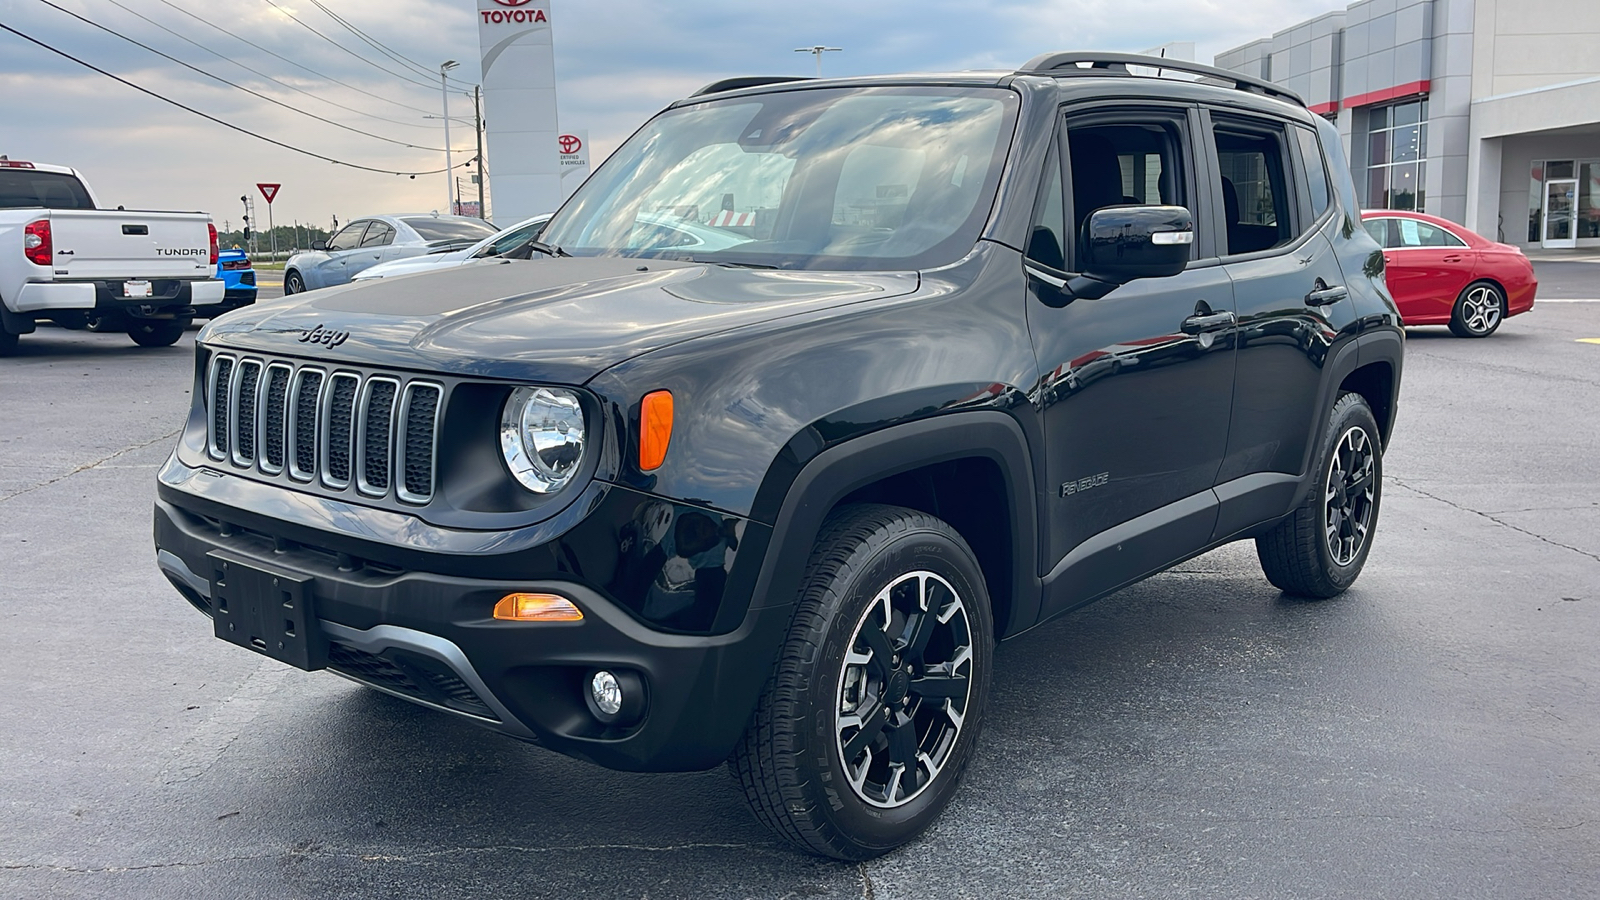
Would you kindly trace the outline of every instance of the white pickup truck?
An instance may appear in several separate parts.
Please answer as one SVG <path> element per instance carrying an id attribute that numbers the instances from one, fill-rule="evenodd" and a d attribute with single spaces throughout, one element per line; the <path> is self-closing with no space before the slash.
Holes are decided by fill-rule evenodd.
<path id="1" fill-rule="evenodd" d="M 214 277 L 218 251 L 216 231 L 208 214 L 197 212 L 152 212 L 100 209 L 88 186 L 72 168 L 0 158 L 0 357 L 15 352 L 19 336 L 34 332 L 36 320 L 47 319 L 67 327 L 82 327 L 94 319 L 124 329 L 139 346 L 169 346 L 177 341 L 199 308 L 223 302 L 224 282 Z"/>

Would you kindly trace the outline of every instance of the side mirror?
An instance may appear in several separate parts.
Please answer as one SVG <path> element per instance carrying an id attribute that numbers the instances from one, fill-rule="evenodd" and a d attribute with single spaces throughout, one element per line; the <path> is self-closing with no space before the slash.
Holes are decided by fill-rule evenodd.
<path id="1" fill-rule="evenodd" d="M 313 251 L 326 251 L 328 248 L 328 242 L 324 240 L 314 240 L 311 246 Z"/>
<path id="2" fill-rule="evenodd" d="M 1104 296 L 1116 287 L 1136 279 L 1170 277 L 1183 272 L 1189 260 L 1194 237 L 1192 214 L 1187 209 L 1175 206 L 1115 206 L 1097 210 L 1090 215 L 1082 239 L 1082 275 L 1069 280 L 1067 287 L 1075 297 L 1094 299 Z"/>

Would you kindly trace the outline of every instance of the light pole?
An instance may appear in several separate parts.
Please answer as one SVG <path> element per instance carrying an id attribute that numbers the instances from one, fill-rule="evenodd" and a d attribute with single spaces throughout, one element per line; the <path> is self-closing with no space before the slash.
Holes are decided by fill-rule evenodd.
<path id="1" fill-rule="evenodd" d="M 443 109 L 446 162 L 445 172 L 447 181 L 447 214 L 454 214 L 454 191 L 450 141 L 448 103 L 447 72 L 459 65 L 455 60 L 448 60 L 440 65 L 441 85 Z"/>
<path id="2" fill-rule="evenodd" d="M 813 54 L 816 60 L 817 77 L 821 77 L 822 73 L 822 57 L 825 52 L 841 52 L 843 48 L 829 47 L 821 45 L 803 48 L 796 48 L 795 52 L 803 52 Z"/>

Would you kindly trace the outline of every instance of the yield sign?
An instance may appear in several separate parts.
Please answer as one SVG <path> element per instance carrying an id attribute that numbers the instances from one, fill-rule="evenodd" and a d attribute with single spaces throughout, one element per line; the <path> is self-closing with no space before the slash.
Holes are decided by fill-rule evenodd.
<path id="1" fill-rule="evenodd" d="M 274 183 L 258 183 L 257 186 L 269 205 L 272 203 L 282 184 Z"/>

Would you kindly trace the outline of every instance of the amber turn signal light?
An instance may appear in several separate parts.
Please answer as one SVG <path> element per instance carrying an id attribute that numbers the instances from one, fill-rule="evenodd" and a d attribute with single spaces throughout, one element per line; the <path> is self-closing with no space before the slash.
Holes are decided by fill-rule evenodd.
<path id="1" fill-rule="evenodd" d="M 642 471 L 653 471 L 664 463 L 671 437 L 673 420 L 673 396 L 668 390 L 658 390 L 645 395 L 641 403 L 641 427 L 639 445 L 639 464 Z"/>
<path id="2" fill-rule="evenodd" d="M 560 622 L 579 621 L 584 618 L 583 614 L 571 601 L 557 595 L 537 593 L 513 593 L 502 598 L 494 607 L 493 618 L 497 620 L 547 622 Z"/>

